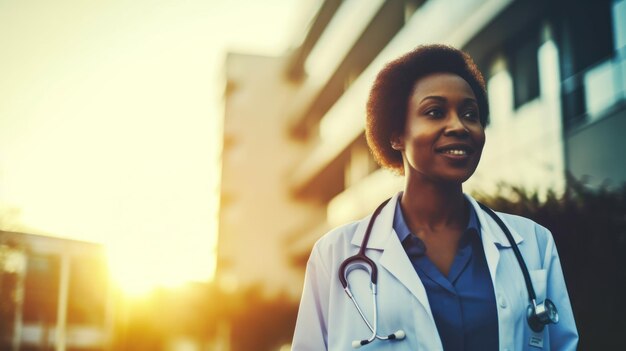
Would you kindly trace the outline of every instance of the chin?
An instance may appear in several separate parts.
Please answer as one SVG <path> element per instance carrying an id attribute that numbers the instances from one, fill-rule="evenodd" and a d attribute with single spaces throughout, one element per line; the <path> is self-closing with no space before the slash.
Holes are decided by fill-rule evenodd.
<path id="1" fill-rule="evenodd" d="M 439 178 L 441 181 L 446 183 L 461 184 L 468 180 L 473 174 L 474 170 L 470 171 L 460 172 L 451 172 L 447 174 L 442 174 Z"/>

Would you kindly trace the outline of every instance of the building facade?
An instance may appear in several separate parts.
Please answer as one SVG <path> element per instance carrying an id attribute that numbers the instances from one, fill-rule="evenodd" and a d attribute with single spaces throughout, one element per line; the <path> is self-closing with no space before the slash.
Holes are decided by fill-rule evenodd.
<path id="1" fill-rule="evenodd" d="M 57 351 L 110 350 L 113 330 L 112 299 L 104 250 L 101 245 L 52 237 L 0 231 L 0 350 L 53 350 Z"/>
<path id="2" fill-rule="evenodd" d="M 285 281 L 298 281 L 300 274 L 293 270 L 289 255 L 285 254 L 290 246 L 289 239 L 290 233 L 305 223 L 324 222 L 324 215 L 320 206 L 298 201 L 286 186 L 290 177 L 290 169 L 306 151 L 306 145 L 290 137 L 284 128 L 285 122 L 282 111 L 293 97 L 294 87 L 290 81 L 282 79 L 286 59 L 240 54 L 229 54 L 226 63 L 226 82 L 224 112 L 221 187 L 218 250 L 216 281 L 227 291 L 248 287 L 253 284 L 262 284 L 271 292 L 278 292 L 286 289 L 297 295 L 301 286 L 286 286 Z"/>
<path id="3" fill-rule="evenodd" d="M 370 87 L 378 71 L 387 62 L 423 43 L 446 43 L 467 51 L 475 60 L 486 78 L 491 110 L 491 124 L 486 128 L 487 142 L 477 173 L 465 184 L 465 191 L 497 192 L 501 183 L 542 191 L 563 191 L 568 173 L 594 186 L 626 182 L 625 145 L 619 141 L 626 130 L 626 0 L 575 1 L 553 0 L 370 0 L 320 0 L 307 26 L 303 27 L 292 49 L 282 57 L 264 58 L 231 54 L 227 60 L 221 206 L 218 255 L 230 261 L 218 266 L 217 275 L 229 271 L 246 283 L 248 274 L 277 286 L 301 288 L 301 273 L 270 276 L 287 268 L 286 261 L 304 262 L 313 242 L 330 228 L 367 215 L 378 203 L 402 188 L 402 179 L 377 166 L 368 151 L 364 136 L 365 106 Z"/>

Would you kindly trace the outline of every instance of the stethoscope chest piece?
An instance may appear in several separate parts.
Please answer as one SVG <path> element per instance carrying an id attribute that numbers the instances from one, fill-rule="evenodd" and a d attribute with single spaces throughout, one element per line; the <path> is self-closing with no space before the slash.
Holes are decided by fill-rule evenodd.
<path id="1" fill-rule="evenodd" d="M 539 304 L 532 303 L 528 306 L 527 311 L 527 317 L 528 323 L 530 327 L 533 331 L 538 333 L 542 331 L 547 324 L 554 324 L 558 323 L 559 319 L 557 308 L 551 300 L 547 299 L 543 303 Z"/>

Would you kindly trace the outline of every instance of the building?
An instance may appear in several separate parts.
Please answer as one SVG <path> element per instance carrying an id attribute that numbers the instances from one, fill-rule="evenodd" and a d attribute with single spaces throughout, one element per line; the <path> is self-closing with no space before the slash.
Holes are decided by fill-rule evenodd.
<path id="1" fill-rule="evenodd" d="M 227 81 L 225 95 L 225 112 L 222 163 L 217 272 L 216 277 L 219 284 L 227 291 L 263 282 L 270 293 L 291 288 L 292 295 L 298 294 L 301 286 L 286 286 L 285 281 L 297 281 L 301 275 L 291 268 L 290 258 L 286 253 L 290 245 L 285 240 L 291 231 L 305 223 L 310 225 L 324 221 L 320 206 L 298 201 L 285 186 L 290 178 L 290 169 L 306 151 L 306 146 L 288 135 L 284 127 L 285 121 L 281 112 L 293 97 L 295 90 L 292 82 L 282 79 L 285 59 L 238 54 L 228 54 L 226 65 Z"/>
<path id="2" fill-rule="evenodd" d="M 227 58 L 221 205 L 218 255 L 227 262 L 218 263 L 217 277 L 225 272 L 240 277 L 240 282 L 263 281 L 275 287 L 301 288 L 301 274 L 278 274 L 286 270 L 289 256 L 302 263 L 315 240 L 330 228 L 366 215 L 381 201 L 402 187 L 401 179 L 377 167 L 368 151 L 364 136 L 365 104 L 372 80 L 385 63 L 420 44 L 436 42 L 447 43 L 470 52 L 486 77 L 491 108 L 491 123 L 487 130 L 487 142 L 479 168 L 464 189 L 494 193 L 501 182 L 543 192 L 563 190 L 568 172 L 578 178 L 588 177 L 589 186 L 598 186 L 609 180 L 615 185 L 626 181 L 626 165 L 622 159 L 626 146 L 619 141 L 626 130 L 626 0 L 576 1 L 552 0 L 368 0 L 322 0 L 288 54 L 273 58 L 231 54 Z"/>
<path id="3" fill-rule="evenodd" d="M 0 328 L 0 350 L 53 350 L 57 351 L 102 350 L 109 350 L 113 330 L 112 301 L 104 252 L 100 245 L 72 240 L 4 231 L 0 231 Z"/>

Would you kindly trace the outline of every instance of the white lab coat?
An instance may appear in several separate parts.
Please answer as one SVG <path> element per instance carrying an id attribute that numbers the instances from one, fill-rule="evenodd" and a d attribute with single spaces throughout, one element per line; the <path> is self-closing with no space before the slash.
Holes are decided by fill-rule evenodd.
<path id="1" fill-rule="evenodd" d="M 474 199 L 466 195 L 477 214 L 481 227 L 481 236 L 486 258 L 494 288 L 497 307 L 500 350 L 576 350 L 578 335 L 558 256 L 551 233 L 545 228 L 526 218 L 507 214 L 498 213 L 512 233 L 529 270 L 538 301 L 550 298 L 559 310 L 560 323 L 547 326 L 542 333 L 533 333 L 526 322 L 526 309 L 529 304 L 528 295 L 521 270 L 506 236 L 494 220 L 480 208 Z M 315 244 L 308 261 L 305 281 L 292 346 L 292 351 L 351 350 L 353 340 L 367 339 L 371 333 L 344 291 L 338 278 L 338 270 L 342 261 L 358 252 L 370 217 L 336 228 L 324 236 Z M 424 286 L 404 250 L 393 228 L 393 219 L 398 197 L 397 193 L 384 208 L 374 224 L 366 253 L 378 266 L 378 335 L 388 335 L 402 328 L 407 336 L 403 341 L 385 341 L 377 340 L 361 349 L 366 350 L 443 350 Z M 373 320 L 373 305 L 367 272 L 355 270 L 350 273 L 348 282 L 356 299 L 370 321 Z"/>

